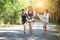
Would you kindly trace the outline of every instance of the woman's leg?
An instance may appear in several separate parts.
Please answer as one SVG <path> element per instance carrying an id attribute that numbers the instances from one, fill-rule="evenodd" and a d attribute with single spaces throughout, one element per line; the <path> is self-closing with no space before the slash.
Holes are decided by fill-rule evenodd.
<path id="1" fill-rule="evenodd" d="M 32 34 L 34 32 L 32 30 L 33 22 L 29 22 L 30 33 Z"/>
<path id="2" fill-rule="evenodd" d="M 23 21 L 24 31 L 24 35 L 26 31 L 26 29 L 25 26 L 26 28 L 26 23 L 27 22 Z"/>
<path id="3" fill-rule="evenodd" d="M 46 26 L 47 24 L 45 22 L 43 28 L 44 33 L 45 35 L 47 30 Z"/>
<path id="4" fill-rule="evenodd" d="M 25 26 L 26 28 L 26 24 L 23 24 L 24 28 L 24 35 L 26 31 L 26 30 Z"/>

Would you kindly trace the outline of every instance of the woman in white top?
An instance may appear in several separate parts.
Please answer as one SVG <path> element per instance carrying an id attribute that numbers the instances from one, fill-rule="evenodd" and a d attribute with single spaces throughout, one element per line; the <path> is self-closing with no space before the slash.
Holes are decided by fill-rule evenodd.
<path id="1" fill-rule="evenodd" d="M 48 22 L 49 24 L 49 14 L 48 9 L 45 9 L 44 15 L 45 23 L 44 21 L 43 31 L 44 31 L 43 35 L 44 35 L 48 34 L 46 33 L 47 29 L 46 26 Z"/>
<path id="2" fill-rule="evenodd" d="M 34 17 L 36 16 L 36 12 L 34 11 L 33 10 L 32 6 L 29 6 L 28 9 L 28 11 L 26 11 L 27 17 L 26 17 L 28 24 L 29 22 L 30 33 L 34 32 L 32 30 L 33 22 L 35 21 Z"/>
<path id="3" fill-rule="evenodd" d="M 49 13 L 46 8 L 46 11 L 44 13 L 44 18 L 46 23 L 50 22 L 49 21 Z"/>

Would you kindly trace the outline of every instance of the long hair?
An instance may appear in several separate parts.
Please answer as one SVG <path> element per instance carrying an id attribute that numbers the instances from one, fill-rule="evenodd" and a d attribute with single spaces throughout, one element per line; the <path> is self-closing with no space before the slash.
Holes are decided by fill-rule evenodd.
<path id="1" fill-rule="evenodd" d="M 49 13 L 48 9 L 45 9 L 45 12 L 48 13 Z"/>

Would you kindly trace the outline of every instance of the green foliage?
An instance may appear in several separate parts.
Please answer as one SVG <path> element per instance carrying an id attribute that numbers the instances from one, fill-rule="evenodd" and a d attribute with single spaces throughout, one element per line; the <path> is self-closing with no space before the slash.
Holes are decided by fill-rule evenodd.
<path id="1" fill-rule="evenodd" d="M 27 7 L 27 4 L 30 3 L 29 0 L 23 1 L 25 0 L 0 0 L 0 24 L 22 24 L 21 19 L 21 10 L 23 7 L 26 11 Z"/>
<path id="2" fill-rule="evenodd" d="M 25 4 L 23 3 L 18 2 L 18 0 L 0 0 L 0 24 L 21 24 L 21 9 L 23 6 L 26 10 L 26 6 L 22 4 Z"/>
<path id="3" fill-rule="evenodd" d="M 26 11 L 28 7 L 28 5 L 32 5 L 33 7 L 36 8 L 36 7 L 34 7 L 37 0 L 0 0 L 0 24 L 21 24 L 22 22 L 21 22 L 21 9 L 24 8 Z M 55 16 L 54 15 L 57 15 L 56 13 L 57 13 L 57 4 L 58 4 L 58 0 L 51 0 L 47 2 L 47 6 L 49 8 L 49 10 L 52 16 L 54 17 L 54 20 L 57 21 L 55 20 L 57 17 Z M 48 5 L 48 4 L 50 4 Z M 53 15 L 52 14 L 53 14 Z M 53 20 L 53 19 L 52 19 Z M 58 20 L 57 20 L 58 21 Z"/>

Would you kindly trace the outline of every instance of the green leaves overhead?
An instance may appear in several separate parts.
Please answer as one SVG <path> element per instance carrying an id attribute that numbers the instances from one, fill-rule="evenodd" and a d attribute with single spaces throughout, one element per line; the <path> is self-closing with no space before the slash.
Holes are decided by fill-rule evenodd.
<path id="1" fill-rule="evenodd" d="M 0 0 L 0 24 L 8 24 L 9 23 L 9 24 L 21 24 L 22 22 L 21 22 L 21 9 L 24 8 L 26 11 L 29 5 L 32 5 L 35 9 L 40 9 L 35 11 L 39 11 L 40 14 L 42 12 L 43 13 L 44 10 L 41 9 L 44 9 L 43 7 L 46 7 L 43 5 L 43 7 L 42 8 L 40 8 L 41 7 L 41 5 L 39 6 L 39 3 L 42 4 L 40 3 L 41 1 L 45 1 L 45 0 Z M 58 2 L 59 0 L 50 0 L 47 2 L 47 4 L 46 4 L 49 9 L 49 11 L 51 14 L 56 14 L 57 11 Z M 39 7 L 36 6 L 36 2 L 39 2 L 38 5 Z M 46 2 L 44 4 L 46 3 Z M 39 1 L 40 1 L 40 2 Z M 39 10 L 40 10 L 40 11 Z M 41 10 L 42 10 L 42 11 Z M 57 17 L 56 17 L 57 18 Z M 58 20 L 57 21 L 58 21 Z"/>

